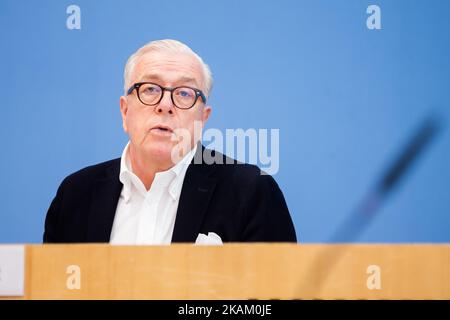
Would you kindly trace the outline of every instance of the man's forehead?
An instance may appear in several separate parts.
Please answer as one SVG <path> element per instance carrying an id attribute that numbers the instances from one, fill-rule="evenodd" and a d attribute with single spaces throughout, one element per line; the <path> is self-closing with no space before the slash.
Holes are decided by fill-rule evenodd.
<path id="1" fill-rule="evenodd" d="M 203 77 L 202 70 L 199 62 L 192 55 L 183 53 L 181 54 L 158 52 L 151 52 L 143 55 L 137 62 L 136 69 L 135 68 L 137 81 L 157 80 L 162 81 L 167 81 L 171 82 L 174 81 L 199 85 L 202 83 Z"/>
<path id="2" fill-rule="evenodd" d="M 185 83 L 188 82 L 193 83 L 197 83 L 197 79 L 194 77 L 190 75 L 177 73 L 172 76 L 171 75 L 166 73 L 162 74 L 157 72 L 144 72 L 139 76 L 139 80 L 142 81 L 153 81 L 151 80 L 160 81 L 165 81 L 176 80 L 177 82 L 181 82 Z"/>

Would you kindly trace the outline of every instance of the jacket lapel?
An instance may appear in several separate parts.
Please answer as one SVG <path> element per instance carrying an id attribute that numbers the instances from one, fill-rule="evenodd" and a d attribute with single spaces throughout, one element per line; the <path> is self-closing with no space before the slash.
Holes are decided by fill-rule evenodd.
<path id="1" fill-rule="evenodd" d="M 195 159 L 202 159 L 204 148 L 200 143 L 197 152 L 187 170 L 183 184 L 178 207 L 172 240 L 172 242 L 195 242 L 197 236 L 216 184 L 216 179 L 212 176 L 215 166 L 206 164 L 202 162 L 199 164 L 194 163 Z M 86 242 L 109 242 L 118 201 L 123 186 L 119 179 L 120 167 L 120 158 L 115 160 L 111 166 L 107 168 L 105 177 L 95 181 L 93 186 L 91 204 L 88 216 Z"/>
<path id="2" fill-rule="evenodd" d="M 115 160 L 111 166 L 107 168 L 105 177 L 94 182 L 92 194 L 91 205 L 88 217 L 87 242 L 109 242 L 116 209 L 119 197 L 123 186 L 119 179 L 120 165 L 120 158 Z"/>
<path id="3" fill-rule="evenodd" d="M 195 159 L 202 159 L 204 147 L 200 143 L 197 152 L 187 170 L 182 189 L 179 202 L 175 223 L 172 239 L 172 242 L 195 242 L 197 236 L 200 230 L 201 225 L 216 184 L 216 179 L 212 177 L 215 165 L 208 165 L 202 162 L 199 165 L 194 163 Z M 199 151 L 202 154 L 198 155 Z"/>

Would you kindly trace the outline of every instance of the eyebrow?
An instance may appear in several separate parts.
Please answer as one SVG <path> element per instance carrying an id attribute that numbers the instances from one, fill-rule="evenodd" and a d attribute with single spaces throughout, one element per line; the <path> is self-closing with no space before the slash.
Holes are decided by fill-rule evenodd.
<path id="1" fill-rule="evenodd" d="M 185 84 L 190 83 L 191 83 L 198 87 L 199 84 L 197 82 L 195 78 L 187 76 L 183 76 L 181 77 L 174 82 L 179 83 Z M 142 81 L 152 80 L 157 81 L 163 82 L 163 79 L 157 74 L 147 74 L 142 77 Z"/>

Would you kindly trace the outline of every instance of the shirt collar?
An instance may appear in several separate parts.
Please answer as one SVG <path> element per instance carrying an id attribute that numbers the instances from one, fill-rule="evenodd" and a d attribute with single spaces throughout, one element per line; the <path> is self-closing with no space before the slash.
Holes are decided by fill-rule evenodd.
<path id="1" fill-rule="evenodd" d="M 177 200 L 180 196 L 183 183 L 184 179 L 187 169 L 191 163 L 194 156 L 195 156 L 197 148 L 197 144 L 195 144 L 194 148 L 189 151 L 183 158 L 182 160 L 178 162 L 175 166 L 171 168 L 175 174 L 176 175 L 169 187 L 169 192 L 173 200 Z"/>
<path id="2" fill-rule="evenodd" d="M 197 149 L 197 144 L 195 144 L 194 148 L 187 153 L 180 161 L 168 170 L 156 173 L 152 186 L 154 185 L 160 187 L 168 187 L 168 191 L 173 200 L 177 200 L 179 198 L 185 174 L 189 165 L 192 161 Z M 144 196 L 148 192 L 140 179 L 134 174 L 129 156 L 129 148 L 130 142 L 128 142 L 123 151 L 121 158 L 119 180 L 124 185 L 123 192 L 124 199 L 126 203 L 130 200 L 132 186 Z"/>

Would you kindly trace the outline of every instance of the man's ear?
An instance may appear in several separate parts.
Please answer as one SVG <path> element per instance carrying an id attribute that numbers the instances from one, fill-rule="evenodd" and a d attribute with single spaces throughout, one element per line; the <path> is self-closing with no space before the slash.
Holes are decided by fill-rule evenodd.
<path id="1" fill-rule="evenodd" d="M 127 100 L 125 96 L 121 96 L 120 99 L 120 110 L 122 118 L 123 124 L 123 128 L 126 133 L 128 133 L 128 129 L 126 124 L 126 120 L 128 109 L 128 105 Z"/>
<path id="2" fill-rule="evenodd" d="M 202 111 L 202 119 L 203 125 L 205 124 L 209 117 L 212 110 L 211 106 L 205 106 Z"/>

